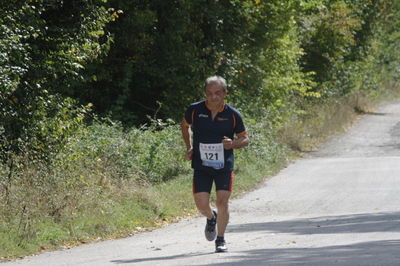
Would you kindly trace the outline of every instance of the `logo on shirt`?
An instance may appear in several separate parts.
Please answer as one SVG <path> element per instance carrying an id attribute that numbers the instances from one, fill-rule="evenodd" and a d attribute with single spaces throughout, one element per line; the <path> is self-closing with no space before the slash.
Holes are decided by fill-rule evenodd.
<path id="1" fill-rule="evenodd" d="M 199 114 L 199 118 L 200 117 L 208 118 L 208 115 L 206 114 Z"/>
<path id="2" fill-rule="evenodd" d="M 217 120 L 220 121 L 224 121 L 228 120 L 228 118 L 218 117 Z"/>

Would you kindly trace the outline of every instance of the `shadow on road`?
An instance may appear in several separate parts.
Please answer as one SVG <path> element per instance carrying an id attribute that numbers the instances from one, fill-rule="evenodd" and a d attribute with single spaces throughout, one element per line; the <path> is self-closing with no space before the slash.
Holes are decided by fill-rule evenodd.
<path id="1" fill-rule="evenodd" d="M 335 245 L 331 243 L 329 246 L 304 248 L 284 248 L 250 249 L 228 253 L 229 260 L 221 262 L 217 259 L 213 265 L 231 265 L 235 266 L 260 265 L 352 265 L 400 265 L 400 239 L 392 239 L 388 240 L 371 241 L 345 245 Z M 238 234 L 257 231 L 261 234 L 268 233 L 289 233 L 299 235 L 312 235 L 321 234 L 321 237 L 329 237 L 329 234 L 364 233 L 377 233 L 381 232 L 390 233 L 396 233 L 400 232 L 400 212 L 390 212 L 388 213 L 378 213 L 332 216 L 298 219 L 277 222 L 251 223 L 235 225 L 229 226 L 229 232 Z M 188 253 L 168 256 L 150 257 L 111 261 L 117 264 L 130 264 L 145 262 L 153 262 L 160 265 L 164 263 L 168 265 L 174 265 L 174 259 L 183 259 L 192 257 L 211 256 L 212 253 Z M 205 265 L 200 263 L 197 265 Z"/>
<path id="2" fill-rule="evenodd" d="M 363 114 L 368 115 L 383 116 L 387 115 L 387 113 L 375 112 L 363 112 Z"/>
<path id="3" fill-rule="evenodd" d="M 216 265 L 232 265 L 236 266 L 243 265 L 331 265 L 400 265 L 400 239 L 396 240 L 386 240 L 366 242 L 348 245 L 332 245 L 324 247 L 313 248 L 259 249 L 244 251 L 241 255 L 233 257 L 234 262 L 215 264 Z M 387 213 L 376 213 L 319 217 L 275 222 L 253 223 L 234 225 L 230 226 L 229 231 L 232 233 L 238 233 L 256 231 L 272 233 L 290 233 L 300 235 L 308 235 L 325 234 L 321 237 L 330 237 L 326 234 L 367 233 L 377 233 L 381 232 L 390 233 L 396 233 L 400 232 L 400 212 L 391 212 Z"/>
<path id="4" fill-rule="evenodd" d="M 207 252 L 209 253 L 194 253 L 184 254 L 169 256 L 154 257 L 144 258 L 120 260 L 116 260 L 110 261 L 117 264 L 139 263 L 142 262 L 154 261 L 156 263 L 157 261 L 161 262 L 162 261 L 166 261 L 178 259 L 193 257 L 202 256 L 208 255 L 213 253 Z"/>
<path id="5" fill-rule="evenodd" d="M 251 265 L 318 265 L 322 266 L 331 265 L 400 265 L 400 253 L 398 252 L 400 247 L 400 240 L 388 240 L 386 241 L 377 241 L 367 242 L 351 245 L 346 245 L 330 246 L 319 248 L 298 248 L 276 249 L 256 249 L 237 253 L 231 257 L 229 262 L 215 263 L 214 265 L 246 266 Z"/>
<path id="6" fill-rule="evenodd" d="M 391 212 L 389 213 L 380 213 L 362 214 L 333 216 L 328 216 L 312 218 L 290 220 L 286 221 L 242 224 L 229 226 L 228 232 L 241 233 L 239 232 L 262 231 L 267 231 L 271 233 L 291 233 L 303 235 L 316 234 L 364 233 L 373 232 L 400 232 L 400 212 Z"/>

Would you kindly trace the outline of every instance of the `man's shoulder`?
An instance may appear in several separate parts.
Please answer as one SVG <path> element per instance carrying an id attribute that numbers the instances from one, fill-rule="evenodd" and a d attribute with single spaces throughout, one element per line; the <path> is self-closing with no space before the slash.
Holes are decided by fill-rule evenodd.
<path id="1" fill-rule="evenodd" d="M 189 108 L 193 109 L 198 108 L 204 108 L 205 104 L 203 103 L 206 101 L 202 100 L 204 101 L 195 102 L 190 104 Z"/>
<path id="2" fill-rule="evenodd" d="M 240 112 L 235 108 L 229 104 L 225 104 L 225 110 L 229 112 L 233 113 L 240 116 Z"/>

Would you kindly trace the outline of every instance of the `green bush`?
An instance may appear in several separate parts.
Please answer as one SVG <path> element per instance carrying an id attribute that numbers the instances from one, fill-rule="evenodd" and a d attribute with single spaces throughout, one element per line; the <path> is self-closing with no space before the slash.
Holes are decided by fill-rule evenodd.
<path id="1" fill-rule="evenodd" d="M 70 82 L 81 78 L 79 73 L 85 63 L 94 59 L 106 50 L 107 40 L 103 45 L 101 39 L 104 35 L 103 27 L 113 18 L 111 13 L 102 6 L 101 0 L 91 2 L 81 1 L 51 1 L 42 0 L 38 1 L 3 3 L 0 9 L 0 33 L 2 37 L 0 41 L 0 110 L 0 158 L 3 163 L 11 164 L 14 155 L 22 155 L 33 160 L 48 160 L 52 157 L 54 152 L 62 147 L 65 141 L 74 131 L 83 118 L 87 109 L 78 105 L 74 99 L 61 96 L 60 92 L 70 87 Z"/>
<path id="2" fill-rule="evenodd" d="M 76 167 L 76 163 L 85 168 L 103 168 L 102 175 L 117 179 L 129 179 L 140 180 L 144 182 L 156 183 L 168 180 L 183 172 L 187 171 L 187 167 L 183 160 L 182 150 L 183 146 L 180 135 L 179 126 L 172 123 L 164 123 L 160 121 L 155 121 L 149 126 L 144 126 L 140 128 L 132 128 L 128 130 L 124 130 L 120 123 L 111 123 L 108 125 L 105 123 L 95 123 L 81 132 L 79 137 L 72 141 L 66 147 L 66 152 L 62 156 L 63 161 L 67 161 L 69 165 Z"/>

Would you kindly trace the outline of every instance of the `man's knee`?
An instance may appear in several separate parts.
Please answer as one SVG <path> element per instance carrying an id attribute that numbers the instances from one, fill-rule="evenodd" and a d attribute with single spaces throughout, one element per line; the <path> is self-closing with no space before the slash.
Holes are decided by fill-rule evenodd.
<path id="1" fill-rule="evenodd" d="M 228 201 L 226 200 L 217 200 L 216 203 L 217 208 L 220 209 L 227 209 L 228 207 Z"/>
<path id="2" fill-rule="evenodd" d="M 218 193 L 217 194 L 216 205 L 218 209 L 227 209 L 229 204 L 229 199 L 230 193 L 220 192 Z"/>
<path id="3" fill-rule="evenodd" d="M 194 199 L 197 207 L 200 212 L 206 211 L 210 208 L 209 205 L 209 201 L 210 197 L 209 193 L 201 192 L 199 193 L 195 193 L 194 195 Z"/>
<path id="4" fill-rule="evenodd" d="M 196 206 L 198 210 L 202 213 L 207 212 L 210 210 L 210 204 L 208 203 L 200 202 L 196 202 Z"/>

